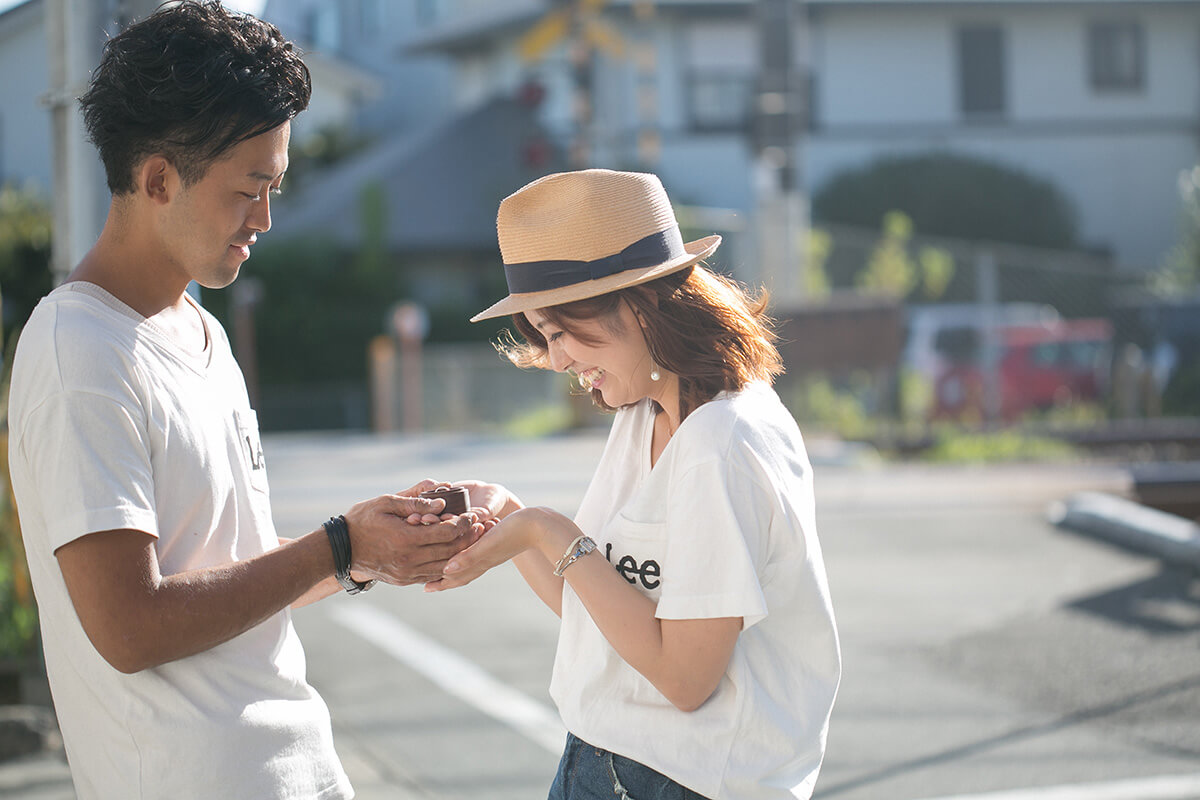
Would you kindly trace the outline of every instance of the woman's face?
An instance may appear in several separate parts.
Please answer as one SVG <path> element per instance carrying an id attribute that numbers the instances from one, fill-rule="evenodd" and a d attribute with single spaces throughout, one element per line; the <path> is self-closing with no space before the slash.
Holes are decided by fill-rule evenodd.
<path id="1" fill-rule="evenodd" d="M 595 319 L 572 321 L 578 335 L 574 335 L 553 323 L 537 310 L 526 312 L 528 321 L 540 331 L 546 340 L 550 365 L 558 372 L 568 371 L 577 375 L 584 388 L 600 390 L 604 403 L 613 408 L 635 403 L 646 397 L 657 397 L 664 387 L 662 383 L 651 380 L 650 374 L 654 366 L 637 317 L 627 303 L 621 302 L 614 319 Z"/>

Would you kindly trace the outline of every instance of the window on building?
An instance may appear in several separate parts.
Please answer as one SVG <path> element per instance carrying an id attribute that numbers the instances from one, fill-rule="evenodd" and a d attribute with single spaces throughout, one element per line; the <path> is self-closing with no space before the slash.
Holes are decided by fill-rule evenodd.
<path id="1" fill-rule="evenodd" d="M 752 76 L 744 72 L 732 72 L 717 70 L 693 70 L 687 77 L 687 105 L 690 129 L 701 131 L 725 131 L 744 130 L 748 123 L 753 84 Z"/>
<path id="2" fill-rule="evenodd" d="M 751 26 L 736 26 L 721 22 L 700 22 L 687 26 L 681 33 L 684 85 L 688 129 L 700 132 L 745 131 L 749 123 L 755 76 L 757 72 L 758 47 Z"/>
<path id="3" fill-rule="evenodd" d="M 961 113 L 966 116 L 983 116 L 994 117 L 1006 113 L 1005 53 L 1003 31 L 998 25 L 974 25 L 959 28 L 957 37 L 959 88 L 959 105 Z"/>
<path id="4" fill-rule="evenodd" d="M 1139 90 L 1143 88 L 1145 55 L 1144 32 L 1141 24 L 1135 21 L 1098 21 L 1089 25 L 1087 47 L 1090 82 L 1094 90 Z"/>

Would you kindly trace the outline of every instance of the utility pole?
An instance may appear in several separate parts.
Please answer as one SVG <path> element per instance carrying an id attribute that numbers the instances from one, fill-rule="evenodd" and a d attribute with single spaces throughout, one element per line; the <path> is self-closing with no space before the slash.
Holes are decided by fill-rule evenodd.
<path id="1" fill-rule="evenodd" d="M 550 0 L 551 10 L 520 38 L 517 49 L 522 61 L 533 61 L 541 57 L 558 42 L 565 40 L 571 79 L 571 122 L 573 127 L 569 149 L 569 162 L 573 169 L 587 168 L 594 160 L 594 148 L 597 138 L 594 131 L 595 57 L 598 50 L 617 57 L 625 57 L 627 47 L 620 32 L 601 19 L 601 12 L 609 0 Z M 643 51 L 642 69 L 643 75 L 639 75 L 639 96 L 654 104 L 652 80 L 643 74 L 655 69 L 652 44 Z M 638 130 L 640 153 L 657 159 L 658 141 L 656 131 Z M 635 17 L 648 26 L 653 16 L 653 0 L 633 0 Z"/>
<path id="2" fill-rule="evenodd" d="M 96 241 L 106 215 L 108 197 L 99 160 L 94 147 L 87 141 L 77 99 L 86 89 L 92 71 L 98 63 L 105 38 L 119 32 L 135 18 L 140 19 L 154 11 L 160 0 L 46 0 L 45 6 L 48 55 L 51 89 L 43 99 L 51 114 L 53 149 L 53 231 L 51 265 L 55 285 L 60 284 Z"/>
<path id="3" fill-rule="evenodd" d="M 55 285 L 61 283 L 95 241 L 100 229 L 98 201 L 98 171 L 95 151 L 86 140 L 77 100 L 98 57 L 100 48 L 98 19 L 96 4 L 83 0 L 46 0 L 45 9 L 51 88 L 44 100 L 51 113 L 53 144 L 53 207 L 52 272 Z"/>
<path id="4" fill-rule="evenodd" d="M 795 307 L 804 297 L 803 273 L 808 229 L 808 203 L 803 188 L 802 164 L 799 155 L 807 116 L 806 79 L 795 67 L 794 43 L 805 38 L 803 0 L 757 0 L 754 12 L 759 45 L 760 66 L 753 107 L 752 139 L 755 162 L 755 187 L 757 199 L 758 237 L 757 257 L 762 282 L 771 290 L 777 307 Z"/>
<path id="5" fill-rule="evenodd" d="M 633 57 L 636 75 L 637 126 L 635 148 L 636 162 L 650 171 L 660 158 L 662 146 L 658 120 L 659 102 L 657 88 L 658 75 L 657 66 L 657 47 L 654 24 L 655 12 L 654 0 L 632 0 L 636 32 L 633 47 Z"/>
<path id="6" fill-rule="evenodd" d="M 591 165 L 592 157 L 592 141 L 594 61 L 593 47 L 586 34 L 583 17 L 588 11 L 584 9 L 583 3 L 567 1 L 566 5 L 569 21 L 568 48 L 573 90 L 572 111 L 574 126 L 573 138 L 569 150 L 569 163 L 572 169 L 584 169 Z"/>

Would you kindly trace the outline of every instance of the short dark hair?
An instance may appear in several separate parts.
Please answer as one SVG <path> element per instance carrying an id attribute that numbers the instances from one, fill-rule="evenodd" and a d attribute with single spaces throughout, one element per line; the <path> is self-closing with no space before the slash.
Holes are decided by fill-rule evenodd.
<path id="1" fill-rule="evenodd" d="M 223 8 L 218 0 L 187 0 L 176 5 L 165 6 L 108 41 L 85 96 L 80 98 L 85 126 L 103 161 L 110 191 L 116 196 L 134 191 L 134 169 L 148 157 L 158 153 L 168 157 L 187 186 L 199 181 L 213 163 L 239 143 L 276 128 L 306 108 L 311 94 L 311 76 L 297 49 L 274 26 L 259 19 Z"/>
<path id="2" fill-rule="evenodd" d="M 619 305 L 625 301 L 640 318 L 647 347 L 655 363 L 679 376 L 681 419 L 723 390 L 738 391 L 754 380 L 770 382 L 784 370 L 775 342 L 774 322 L 767 314 L 768 297 L 765 291 L 754 294 L 738 282 L 698 265 L 668 276 L 589 299 L 539 309 L 539 313 L 561 329 L 582 338 L 575 323 L 584 320 L 596 320 L 611 331 L 617 333 Z M 510 336 L 496 347 L 518 366 L 549 368 L 548 341 L 523 313 L 512 316 L 515 326 L 525 341 L 520 343 Z M 610 411 L 597 388 L 591 392 L 595 404 Z"/>

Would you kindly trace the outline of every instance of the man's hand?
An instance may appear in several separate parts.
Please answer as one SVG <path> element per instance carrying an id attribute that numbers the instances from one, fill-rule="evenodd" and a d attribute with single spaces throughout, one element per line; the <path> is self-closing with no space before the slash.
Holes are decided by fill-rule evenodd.
<path id="1" fill-rule="evenodd" d="M 429 479 L 425 479 L 413 486 L 396 492 L 395 496 L 413 501 L 407 514 L 407 520 L 411 525 L 427 524 L 433 524 L 439 521 L 452 519 L 453 515 L 441 513 L 445 506 L 445 499 L 432 500 L 418 497 L 421 492 L 429 491 L 448 484 Z"/>
<path id="2" fill-rule="evenodd" d="M 444 506 L 444 499 L 433 500 L 416 497 L 419 492 L 438 485 L 432 481 L 424 481 L 401 493 L 382 496 L 356 504 L 345 515 L 351 538 L 351 568 L 356 579 L 373 578 L 397 585 L 421 583 L 440 578 L 447 560 L 476 541 L 485 530 L 473 512 L 443 519 L 438 514 Z"/>

